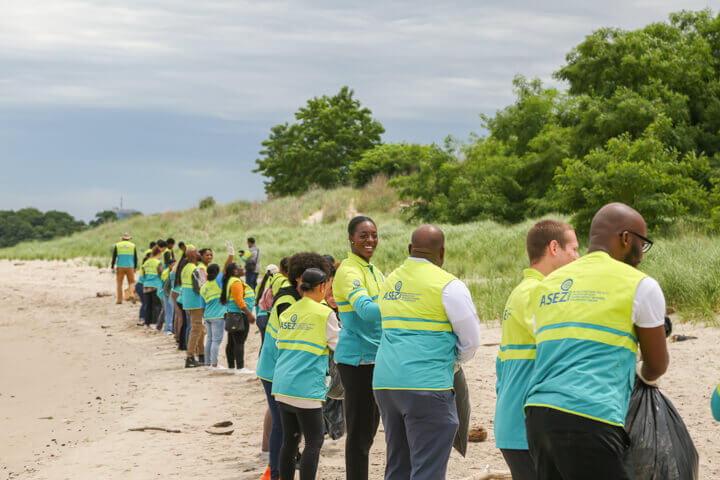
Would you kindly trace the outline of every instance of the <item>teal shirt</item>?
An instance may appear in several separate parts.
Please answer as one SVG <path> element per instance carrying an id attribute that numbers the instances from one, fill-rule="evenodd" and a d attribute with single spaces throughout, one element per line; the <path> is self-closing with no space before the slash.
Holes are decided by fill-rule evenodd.
<path id="1" fill-rule="evenodd" d="M 712 396 L 711 406 L 712 410 L 713 416 L 715 420 L 720 421 L 720 386 L 715 390 Z"/>
<path id="2" fill-rule="evenodd" d="M 201 296 L 203 300 L 204 310 L 203 318 L 207 320 L 222 319 L 227 311 L 226 305 L 223 305 L 220 301 L 222 282 L 222 274 L 220 274 L 217 279 L 205 283 L 201 289 Z"/>

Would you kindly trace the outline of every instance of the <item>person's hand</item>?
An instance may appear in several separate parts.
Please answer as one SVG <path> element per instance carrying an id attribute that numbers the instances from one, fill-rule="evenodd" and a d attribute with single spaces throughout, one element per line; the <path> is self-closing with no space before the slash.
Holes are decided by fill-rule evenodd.
<path id="1" fill-rule="evenodd" d="M 250 323 L 254 324 L 256 322 L 256 318 L 252 313 L 248 315 L 248 319 Z"/>
<path id="2" fill-rule="evenodd" d="M 225 243 L 226 246 L 228 251 L 228 254 L 234 256 L 235 254 L 235 250 L 233 245 L 231 241 L 226 240 Z"/>
<path id="3" fill-rule="evenodd" d="M 636 373 L 642 382 L 649 386 L 654 387 L 659 387 L 657 378 L 655 381 L 650 381 L 645 379 L 642 373 L 643 363 L 643 361 L 641 361 L 636 364 Z"/>

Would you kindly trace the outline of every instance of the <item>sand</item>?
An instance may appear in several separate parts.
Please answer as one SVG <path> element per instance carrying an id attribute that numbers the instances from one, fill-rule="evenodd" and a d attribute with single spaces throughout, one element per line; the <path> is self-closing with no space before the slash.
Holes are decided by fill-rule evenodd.
<path id="1" fill-rule="evenodd" d="M 96 292 L 114 292 L 114 278 L 108 271 L 67 262 L 22 262 L 0 261 L 0 378 L 0 478 L 45 479 L 258 479 L 266 466 L 259 456 L 265 399 L 261 384 L 255 378 L 199 369 L 183 369 L 184 353 L 176 350 L 171 337 L 135 326 L 139 307 L 128 303 L 116 306 L 114 296 L 97 298 Z M 710 395 L 720 378 L 720 329 L 678 323 L 675 332 L 698 336 L 697 340 L 670 344 L 671 362 L 669 373 L 662 380 L 662 389 L 680 411 L 700 452 L 701 479 L 720 479 L 720 423 L 712 422 L 709 407 Z M 462 478 L 490 469 L 496 471 L 507 470 L 501 456 L 495 448 L 492 427 L 495 398 L 494 387 L 496 346 L 481 347 L 475 359 L 465 367 L 473 401 L 472 424 L 486 427 L 490 433 L 487 442 L 470 444 L 466 459 L 453 452 L 449 466 L 448 479 Z M 344 438 L 323 446 L 318 479 L 344 479 Z M 384 440 L 381 426 L 372 451 L 371 479 L 381 479 L 384 465 Z M 235 430 L 232 436 L 213 436 L 204 431 L 213 423 L 230 420 Z M 254 327 L 248 341 L 248 367 L 254 369 L 260 338 Z M 181 433 L 131 432 L 127 429 L 148 426 L 180 429 Z M 484 342 L 495 343 L 500 340 L 500 328 L 483 326 Z"/>

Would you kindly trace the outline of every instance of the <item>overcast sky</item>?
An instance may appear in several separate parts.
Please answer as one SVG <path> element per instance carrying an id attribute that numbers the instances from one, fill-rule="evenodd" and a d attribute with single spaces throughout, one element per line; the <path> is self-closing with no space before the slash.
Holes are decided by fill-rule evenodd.
<path id="1" fill-rule="evenodd" d="M 286 121 L 311 96 L 336 93 L 344 84 L 354 89 L 358 98 L 386 127 L 385 141 L 440 142 L 449 134 L 462 138 L 480 130 L 479 113 L 491 113 L 512 101 L 511 80 L 516 73 L 554 83 L 550 75 L 564 63 L 565 55 L 592 31 L 605 25 L 631 29 L 665 19 L 678 8 L 719 10 L 720 0 L 646 0 L 446 1 L 384 2 L 193 0 L 3 0 L 0 19 L 0 209 L 36 208 L 65 210 L 86 221 L 98 211 L 118 206 L 122 194 L 125 206 L 150 213 L 187 208 L 209 194 L 221 202 L 263 198 L 263 178 L 250 172 L 271 126 Z"/>

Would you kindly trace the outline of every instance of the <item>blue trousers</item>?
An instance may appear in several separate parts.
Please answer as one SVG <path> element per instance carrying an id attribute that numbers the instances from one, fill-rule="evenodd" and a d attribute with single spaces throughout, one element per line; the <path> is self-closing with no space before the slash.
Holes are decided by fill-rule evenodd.
<path id="1" fill-rule="evenodd" d="M 258 273 L 256 272 L 246 272 L 245 277 L 247 284 L 254 290 L 256 289 L 257 283 Z"/>
<path id="2" fill-rule="evenodd" d="M 456 408 L 454 391 L 375 390 L 374 395 L 379 408 L 385 430 L 386 448 L 386 461 L 385 480 L 444 480 L 454 437 L 459 423 Z"/>
<path id="3" fill-rule="evenodd" d="M 206 341 L 204 349 L 205 361 L 205 365 L 218 365 L 218 355 L 221 342 L 224 334 L 225 322 L 224 318 L 220 318 L 218 319 L 206 319 Z"/>
<path id="4" fill-rule="evenodd" d="M 168 297 L 163 298 L 163 305 L 165 317 L 165 322 L 164 331 L 168 333 L 173 333 L 174 307 L 174 301 Z"/>
<path id="5" fill-rule="evenodd" d="M 271 480 L 279 480 L 279 453 L 282 445 L 283 431 L 279 409 L 274 397 L 271 395 L 272 387 L 272 382 L 261 379 L 263 386 L 265 390 L 268 404 L 272 419 L 272 425 L 269 443 L 269 459 L 271 474 Z"/>

